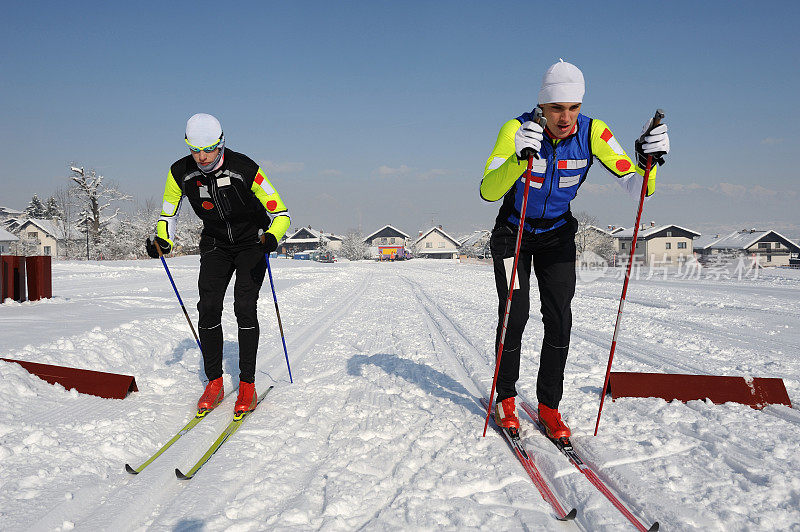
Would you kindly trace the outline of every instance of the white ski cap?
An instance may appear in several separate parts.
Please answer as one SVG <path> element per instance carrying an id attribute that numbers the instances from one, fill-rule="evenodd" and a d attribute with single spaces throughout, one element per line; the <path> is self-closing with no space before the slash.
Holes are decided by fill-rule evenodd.
<path id="1" fill-rule="evenodd" d="M 186 139 L 189 144 L 196 147 L 201 148 L 212 145 L 222 138 L 224 143 L 223 133 L 220 122 L 213 115 L 202 113 L 198 113 L 189 118 L 186 125 Z"/>
<path id="2" fill-rule="evenodd" d="M 559 59 L 559 61 L 548 68 L 543 77 L 541 89 L 538 96 L 538 103 L 541 104 L 557 102 L 576 103 L 581 103 L 585 92 L 585 86 L 583 74 L 576 66 L 572 64 Z"/>

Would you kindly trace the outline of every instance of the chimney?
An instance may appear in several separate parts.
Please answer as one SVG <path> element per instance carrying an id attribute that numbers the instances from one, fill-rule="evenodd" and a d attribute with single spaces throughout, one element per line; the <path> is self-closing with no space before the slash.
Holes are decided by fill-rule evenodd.
<path id="1" fill-rule="evenodd" d="M 440 225 L 438 225 L 438 227 L 440 230 L 444 228 L 443 227 L 440 223 Z"/>
<path id="2" fill-rule="evenodd" d="M 422 236 L 423 235 L 423 231 L 421 229 L 418 233 L 418 238 Z"/>
<path id="3" fill-rule="evenodd" d="M 650 227 L 654 227 L 655 226 L 655 222 L 653 221 L 650 222 Z"/>

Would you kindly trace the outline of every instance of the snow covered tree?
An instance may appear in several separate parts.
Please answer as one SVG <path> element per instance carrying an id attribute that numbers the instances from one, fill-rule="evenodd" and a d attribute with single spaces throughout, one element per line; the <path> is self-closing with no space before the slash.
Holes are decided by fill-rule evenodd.
<path id="1" fill-rule="evenodd" d="M 598 227 L 599 223 L 596 217 L 580 210 L 579 212 L 574 213 L 579 225 L 575 238 L 576 250 L 579 255 L 585 252 L 591 252 L 607 260 L 610 260 L 614 251 L 613 239 L 610 235 L 604 232 Z"/>
<path id="2" fill-rule="evenodd" d="M 108 210 L 114 201 L 121 201 L 130 200 L 131 197 L 121 192 L 114 186 L 104 182 L 104 176 L 98 175 L 94 169 L 87 173 L 84 168 L 71 165 L 69 179 L 73 182 L 70 191 L 83 208 L 78 216 L 77 225 L 89 233 L 89 237 L 95 245 L 99 244 L 102 234 L 108 226 L 109 222 L 118 216 L 120 209 L 116 208 L 114 214 L 107 215 Z"/>
<path id="3" fill-rule="evenodd" d="M 46 208 L 45 206 L 38 197 L 38 195 L 34 194 L 30 202 L 24 211 L 26 216 L 29 218 L 36 218 L 38 219 L 45 218 Z"/>
<path id="4" fill-rule="evenodd" d="M 62 212 L 59 207 L 58 203 L 54 195 L 50 197 L 45 204 L 45 211 L 43 217 L 50 220 L 56 219 L 62 217 Z"/>
<path id="5" fill-rule="evenodd" d="M 345 235 L 342 241 L 342 245 L 339 251 L 339 255 L 349 260 L 360 260 L 366 258 L 367 256 L 368 249 L 364 241 L 363 234 L 359 231 L 350 229 Z"/>

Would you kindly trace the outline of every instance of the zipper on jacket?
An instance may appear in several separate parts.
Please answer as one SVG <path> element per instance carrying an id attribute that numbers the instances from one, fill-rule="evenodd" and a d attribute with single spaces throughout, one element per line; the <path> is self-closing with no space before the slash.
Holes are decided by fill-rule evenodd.
<path id="1" fill-rule="evenodd" d="M 545 219 L 546 208 L 547 206 L 547 202 L 552 192 L 554 177 L 555 179 L 555 172 L 557 165 L 557 144 L 553 144 L 553 157 L 552 164 L 548 165 L 551 168 L 548 168 L 550 176 L 550 182 L 548 192 L 544 200 L 543 205 L 542 213 L 540 218 Z M 535 234 L 536 229 L 534 227 L 533 233 Z M 548 173 L 546 170 L 546 175 Z"/>
<path id="2" fill-rule="evenodd" d="M 235 243 L 233 238 L 232 231 L 230 224 L 226 219 L 223 212 L 215 184 L 215 177 L 211 175 L 208 175 L 210 182 L 210 187 L 219 212 L 220 216 L 226 225 L 229 238 L 231 245 Z"/>

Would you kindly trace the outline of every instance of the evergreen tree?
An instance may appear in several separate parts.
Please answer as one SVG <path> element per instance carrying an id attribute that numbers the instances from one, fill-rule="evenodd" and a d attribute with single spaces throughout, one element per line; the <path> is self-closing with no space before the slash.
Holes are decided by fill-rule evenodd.
<path id="1" fill-rule="evenodd" d="M 45 218 L 46 208 L 38 197 L 35 193 L 26 209 L 25 208 L 25 213 L 28 218 Z"/>
<path id="2" fill-rule="evenodd" d="M 63 216 L 62 212 L 55 197 L 51 196 L 45 204 L 45 212 L 43 217 L 47 219 L 53 219 L 57 218 L 61 219 Z"/>

